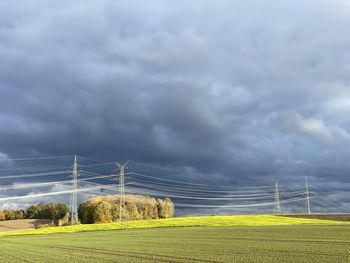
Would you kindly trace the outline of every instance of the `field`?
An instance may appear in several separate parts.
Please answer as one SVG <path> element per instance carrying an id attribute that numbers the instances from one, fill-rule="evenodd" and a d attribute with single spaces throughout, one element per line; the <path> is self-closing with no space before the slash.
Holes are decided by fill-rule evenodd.
<path id="1" fill-rule="evenodd" d="M 350 262 L 350 226 L 333 226 L 305 225 L 303 226 L 264 227 L 204 227 L 133 229 L 125 231 L 112 231 L 69 233 L 47 235 L 2 237 L 0 243 L 0 256 L 1 262 L 64 262 L 68 260 L 72 262 L 333 262 Z"/>
<path id="2" fill-rule="evenodd" d="M 155 220 L 95 225 L 82 225 L 67 227 L 46 228 L 35 230 L 11 233 L 2 233 L 0 240 L 0 262 L 65 262 L 69 260 L 73 262 L 333 262 L 350 262 L 350 224 L 345 222 L 281 217 L 262 215 L 260 216 L 226 216 L 178 218 L 166 220 Z"/>
<path id="3" fill-rule="evenodd" d="M 237 226 L 281 226 L 304 225 L 312 225 L 316 224 L 321 225 L 329 225 L 350 224 L 350 222 L 341 222 L 329 220 L 310 219 L 285 217 L 270 215 L 237 215 L 233 216 L 213 216 L 191 217 L 173 218 L 169 219 L 147 220 L 142 220 L 119 223 L 98 224 L 69 226 L 61 227 L 52 227 L 39 229 L 11 232 L 4 232 L 0 233 L 0 236 L 17 235 L 28 235 L 45 234 L 62 233 L 75 232 L 98 231 L 134 229 L 172 227 L 220 227 L 224 226 L 228 227 Z"/>
<path id="4" fill-rule="evenodd" d="M 329 220 L 342 221 L 349 221 L 350 223 L 350 214 L 306 214 L 293 214 L 289 215 L 279 215 L 281 216 L 298 218 L 302 218 L 317 219 Z"/>
<path id="5" fill-rule="evenodd" d="M 15 231 L 26 229 L 32 229 L 40 227 L 40 225 L 46 225 L 51 223 L 51 220 L 43 219 L 24 219 L 20 220 L 14 220 L 4 221 L 0 221 L 0 232 Z"/>

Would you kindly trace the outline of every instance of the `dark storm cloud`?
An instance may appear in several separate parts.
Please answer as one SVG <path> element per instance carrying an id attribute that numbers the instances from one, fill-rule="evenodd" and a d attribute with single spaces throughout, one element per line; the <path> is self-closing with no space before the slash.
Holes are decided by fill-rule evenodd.
<path id="1" fill-rule="evenodd" d="M 271 183 L 271 178 L 278 177 L 288 183 L 301 183 L 306 174 L 326 192 L 341 190 L 341 186 L 349 183 L 349 161 L 350 123 L 347 117 L 350 112 L 349 66 L 350 56 L 349 4 L 344 1 L 324 1 L 291 1 L 280 3 L 273 1 L 229 1 L 192 1 L 117 1 L 83 1 L 52 3 L 44 1 L 33 1 L 23 4 L 3 0 L 0 6 L 0 152 L 12 156 L 23 156 L 33 153 L 52 155 L 75 153 L 104 160 L 127 159 L 153 163 L 172 168 L 171 178 L 199 180 L 209 183 L 240 185 L 265 185 Z M 337 198 L 348 205 L 350 198 L 344 190 Z M 332 190 L 325 187 L 332 182 Z"/>

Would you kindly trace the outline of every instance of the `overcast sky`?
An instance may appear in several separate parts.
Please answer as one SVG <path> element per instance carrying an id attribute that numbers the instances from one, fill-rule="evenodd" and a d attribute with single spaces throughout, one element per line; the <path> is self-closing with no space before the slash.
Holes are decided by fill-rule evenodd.
<path id="1" fill-rule="evenodd" d="M 278 178 L 285 184 L 303 184 L 304 176 L 309 176 L 310 183 L 318 186 L 325 195 L 337 200 L 344 209 L 350 206 L 350 2 L 345 0 L 304 0 L 276 1 L 270 0 L 224 1 L 26 1 L 0 1 L 0 156 L 11 158 L 36 155 L 45 156 L 76 154 L 104 161 L 127 160 L 156 164 L 173 170 L 166 178 L 237 186 L 270 185 L 272 178 Z"/>

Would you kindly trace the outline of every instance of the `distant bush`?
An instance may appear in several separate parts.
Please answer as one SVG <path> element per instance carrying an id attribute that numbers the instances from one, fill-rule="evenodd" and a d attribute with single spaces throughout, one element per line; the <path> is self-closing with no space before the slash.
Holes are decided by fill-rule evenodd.
<path id="1" fill-rule="evenodd" d="M 133 220 L 148 219 L 169 218 L 173 216 L 174 212 L 174 206 L 170 198 L 160 199 L 147 196 L 133 195 L 126 195 L 125 210 L 124 208 L 122 220 Z M 106 223 L 120 220 L 119 219 L 119 200 L 117 195 L 113 196 L 100 196 L 86 200 L 79 205 L 79 216 L 81 223 Z"/>
<path id="2" fill-rule="evenodd" d="M 10 220 L 31 219 L 49 219 L 56 220 L 63 219 L 69 212 L 67 205 L 63 203 L 52 203 L 44 204 L 40 203 L 40 204 L 30 206 L 26 210 L 20 209 L 15 210 L 13 209 L 6 209 L 0 212 L 0 220 Z"/>
<path id="3" fill-rule="evenodd" d="M 51 215 L 53 219 L 63 219 L 69 213 L 69 209 L 66 204 L 62 203 L 51 204 Z"/>
<path id="4" fill-rule="evenodd" d="M 41 203 L 39 204 L 30 206 L 30 207 L 26 209 L 26 218 L 31 219 L 49 219 L 58 220 L 64 218 L 69 212 L 69 210 L 66 204 L 62 203 L 51 203 L 45 204 Z"/>
<path id="5" fill-rule="evenodd" d="M 12 209 L 5 209 L 3 211 L 5 218 L 4 220 L 14 220 L 25 219 L 25 211 L 21 209 L 16 210 Z"/>

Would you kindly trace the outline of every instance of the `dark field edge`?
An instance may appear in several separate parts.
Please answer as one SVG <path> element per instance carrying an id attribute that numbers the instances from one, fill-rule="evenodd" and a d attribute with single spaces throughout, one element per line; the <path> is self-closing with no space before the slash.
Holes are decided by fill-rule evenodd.
<path id="1" fill-rule="evenodd" d="M 339 221 L 350 222 L 350 214 L 287 214 L 283 215 L 279 215 L 277 216 L 285 217 L 298 218 L 313 219 L 328 220 Z"/>

